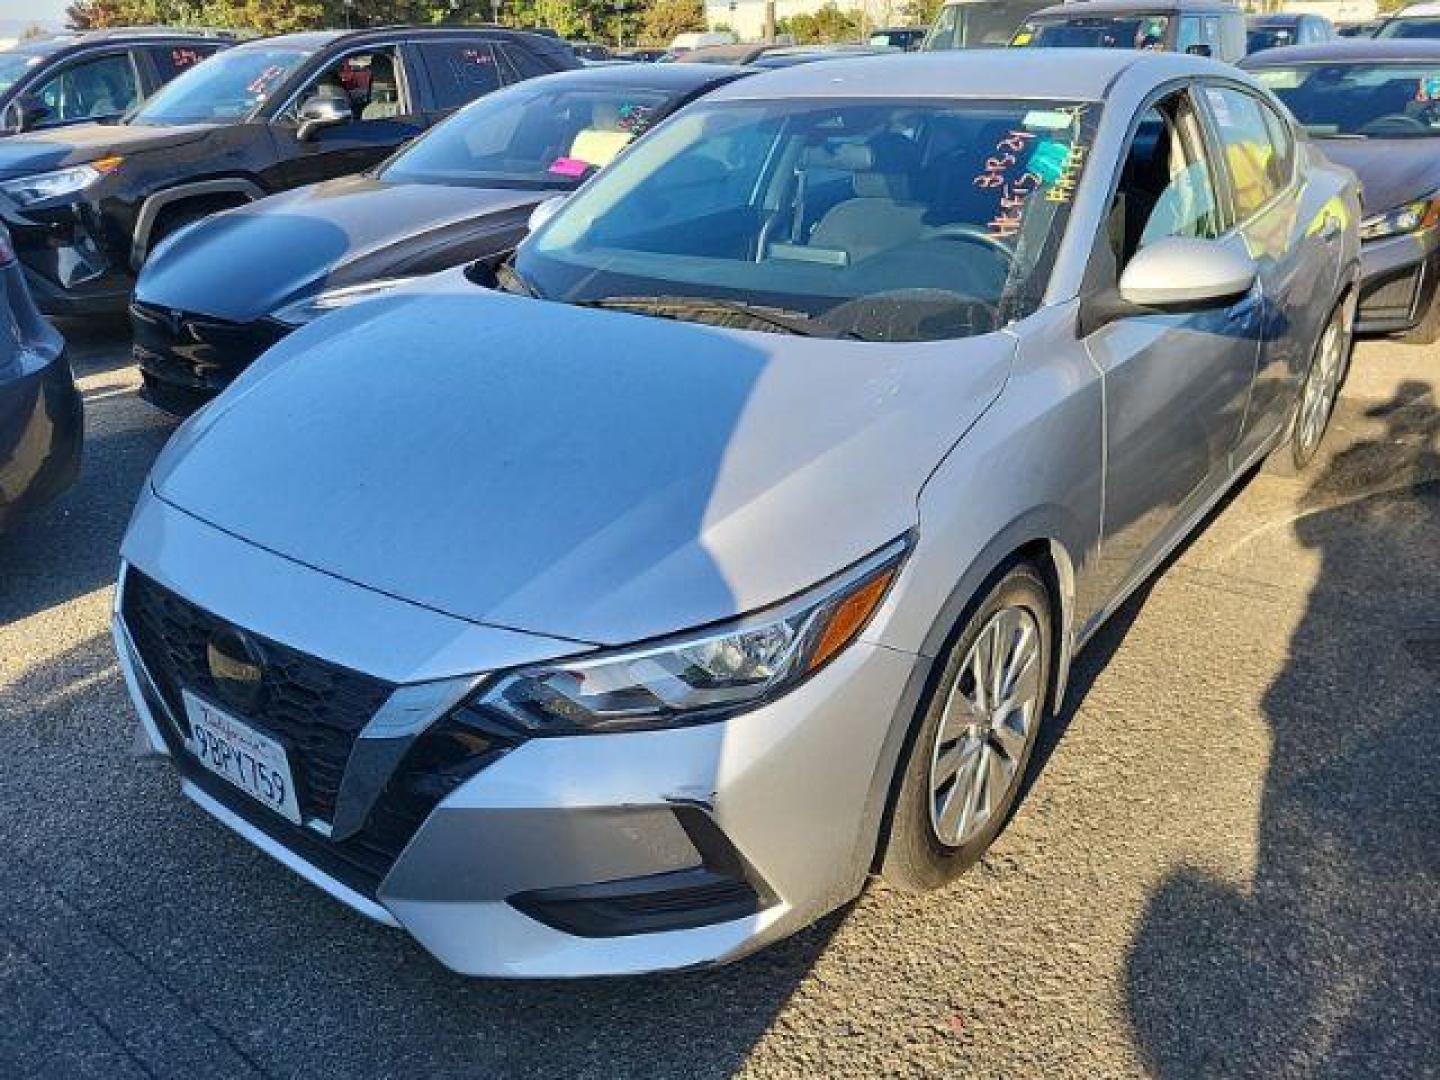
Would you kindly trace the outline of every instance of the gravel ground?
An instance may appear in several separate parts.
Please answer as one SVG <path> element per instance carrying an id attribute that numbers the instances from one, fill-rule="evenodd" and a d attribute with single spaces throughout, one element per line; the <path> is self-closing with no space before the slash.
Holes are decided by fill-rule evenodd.
<path id="1" fill-rule="evenodd" d="M 527 984 L 459 980 L 395 933 L 366 923 L 231 836 L 182 799 L 165 763 L 132 756 L 132 717 L 112 655 L 106 622 L 117 547 L 135 491 L 171 427 L 137 400 L 119 330 L 72 330 L 90 420 L 85 477 L 72 495 L 0 543 L 0 1076 L 838 1076 L 1440 1076 L 1440 484 L 1439 351 L 1366 344 L 1321 461 L 1297 481 L 1261 471 L 1087 650 L 1018 816 L 984 862 L 947 892 L 915 900 L 875 886 L 844 912 L 729 969 L 655 979 Z"/>

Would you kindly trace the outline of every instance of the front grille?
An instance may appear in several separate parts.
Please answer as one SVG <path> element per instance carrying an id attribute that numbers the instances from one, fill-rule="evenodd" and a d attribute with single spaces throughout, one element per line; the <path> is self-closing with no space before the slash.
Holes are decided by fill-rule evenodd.
<path id="1" fill-rule="evenodd" d="M 214 393 L 224 388 L 267 349 L 285 336 L 289 328 L 264 319 L 249 323 L 237 323 L 184 312 L 175 312 L 136 301 L 130 306 L 135 356 L 142 369 L 154 379 L 186 388 Z"/>
<path id="2" fill-rule="evenodd" d="M 415 740 L 358 833 L 342 841 L 332 841 L 315 830 L 290 823 L 200 765 L 183 744 L 190 735 L 180 692 L 183 687 L 223 705 L 209 672 L 207 648 L 211 632 L 225 622 L 130 568 L 123 583 L 122 617 L 142 663 L 163 699 L 157 703 L 145 692 L 176 764 L 187 779 L 284 846 L 359 893 L 374 900 L 377 886 L 437 803 L 512 745 L 508 739 L 469 723 L 463 710 L 445 717 Z M 266 660 L 259 706 L 240 717 L 286 744 L 299 790 L 302 816 L 330 822 L 343 770 L 356 736 L 395 687 L 388 683 L 329 663 L 256 635 Z"/>
<path id="3" fill-rule="evenodd" d="M 341 778 L 356 736 L 395 688 L 389 683 L 326 662 L 273 641 L 254 636 L 265 659 L 258 706 L 240 717 L 287 746 L 300 794 L 302 817 L 331 821 Z M 128 573 L 124 593 L 124 617 L 141 658 L 186 738 L 190 736 L 181 693 L 182 687 L 225 708 L 225 698 L 218 692 L 208 668 L 207 649 L 212 633 L 226 623 L 136 572 Z"/>

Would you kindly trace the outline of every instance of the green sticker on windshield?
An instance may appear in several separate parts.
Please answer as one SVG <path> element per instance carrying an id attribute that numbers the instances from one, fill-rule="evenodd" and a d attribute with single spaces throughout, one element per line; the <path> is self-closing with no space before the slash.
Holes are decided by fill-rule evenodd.
<path id="1" fill-rule="evenodd" d="M 1052 184 L 1063 174 L 1070 149 L 1070 144 L 1053 140 L 1046 140 L 1038 145 L 1030 156 L 1027 167 L 1029 171 L 1039 176 L 1044 183 Z"/>

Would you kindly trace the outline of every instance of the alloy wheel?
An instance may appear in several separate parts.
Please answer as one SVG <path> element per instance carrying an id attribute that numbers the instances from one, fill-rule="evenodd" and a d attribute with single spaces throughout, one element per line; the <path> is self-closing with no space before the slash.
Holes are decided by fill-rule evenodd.
<path id="1" fill-rule="evenodd" d="M 1000 609 L 988 620 L 966 654 L 946 702 L 933 747 L 929 782 L 931 826 L 940 842 L 951 847 L 962 847 L 990 824 L 1020 778 L 1028 744 L 1043 703 L 1041 637 L 1036 617 L 1026 608 L 1013 606 Z"/>
<path id="2" fill-rule="evenodd" d="M 1324 333 L 1303 387 L 1295 437 L 1297 446 L 1297 457 L 1306 460 L 1315 452 L 1326 429 L 1335 403 L 1343 370 L 1348 336 L 1345 327 L 1344 309 L 1337 311 Z"/>

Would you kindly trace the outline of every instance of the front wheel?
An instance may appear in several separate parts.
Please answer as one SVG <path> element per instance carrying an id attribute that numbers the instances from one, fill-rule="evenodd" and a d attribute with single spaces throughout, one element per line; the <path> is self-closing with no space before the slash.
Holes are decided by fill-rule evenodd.
<path id="1" fill-rule="evenodd" d="M 1022 564 L 1010 570 L 988 593 L 947 652 L 941 676 L 927 697 L 919 728 L 904 761 L 882 864 L 882 876 L 895 887 L 909 891 L 929 890 L 948 883 L 977 861 L 1000 833 L 1018 797 L 1032 751 L 1047 710 L 1053 635 L 1050 596 L 1035 568 Z"/>

